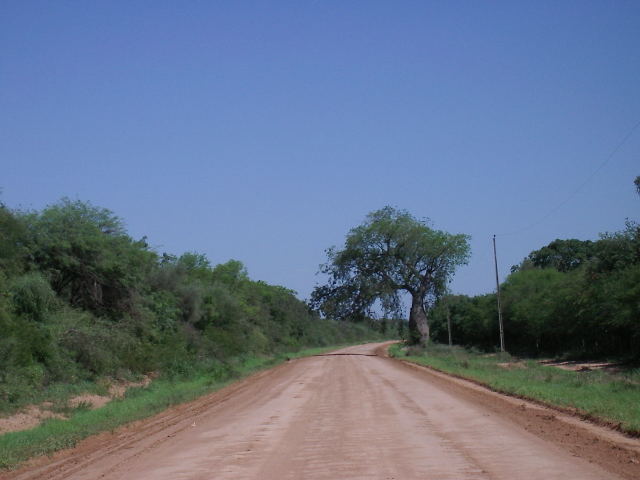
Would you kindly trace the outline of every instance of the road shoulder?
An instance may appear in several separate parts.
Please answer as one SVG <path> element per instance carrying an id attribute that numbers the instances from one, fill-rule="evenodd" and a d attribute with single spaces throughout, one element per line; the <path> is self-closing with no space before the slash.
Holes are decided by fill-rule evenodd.
<path id="1" fill-rule="evenodd" d="M 635 479 L 640 478 L 640 440 L 628 437 L 616 431 L 589 422 L 563 411 L 522 399 L 496 392 L 478 382 L 463 379 L 432 368 L 389 356 L 388 349 L 391 342 L 378 347 L 376 353 L 390 362 L 394 362 L 398 368 L 406 369 L 423 378 L 428 377 L 430 382 L 438 388 L 455 394 L 459 397 L 502 417 L 544 440 L 552 443 L 574 456 L 582 458 L 624 478 Z"/>

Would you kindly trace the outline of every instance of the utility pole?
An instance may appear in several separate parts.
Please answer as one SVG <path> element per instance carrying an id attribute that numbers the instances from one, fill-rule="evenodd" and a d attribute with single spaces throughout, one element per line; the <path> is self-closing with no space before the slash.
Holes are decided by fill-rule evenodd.
<path id="1" fill-rule="evenodd" d="M 451 322 L 450 307 L 447 301 L 447 317 L 448 333 L 449 347 L 452 347 L 452 341 Z"/>
<path id="2" fill-rule="evenodd" d="M 497 292 L 497 300 L 498 314 L 500 337 L 500 346 L 501 352 L 505 352 L 504 333 L 503 322 L 501 309 L 500 288 L 498 273 L 497 259 L 496 248 L 496 236 L 494 233 L 493 238 L 494 262 L 495 268 L 495 272 Z"/>

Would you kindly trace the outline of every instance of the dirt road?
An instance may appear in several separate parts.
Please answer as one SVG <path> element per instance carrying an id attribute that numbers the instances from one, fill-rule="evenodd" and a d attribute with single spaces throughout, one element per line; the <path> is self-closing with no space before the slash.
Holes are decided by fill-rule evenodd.
<path id="1" fill-rule="evenodd" d="M 222 479 L 296 479 L 457 479 L 543 479 L 548 480 L 640 478 L 640 468 L 635 462 L 640 456 L 640 443 L 549 410 L 512 399 L 393 360 L 374 355 L 377 345 L 368 345 L 339 350 L 343 355 L 319 356 L 296 360 L 249 378 L 216 393 L 111 434 L 106 434 L 87 440 L 75 449 L 36 463 L 21 471 L 12 473 L 10 478 L 29 479 Z"/>

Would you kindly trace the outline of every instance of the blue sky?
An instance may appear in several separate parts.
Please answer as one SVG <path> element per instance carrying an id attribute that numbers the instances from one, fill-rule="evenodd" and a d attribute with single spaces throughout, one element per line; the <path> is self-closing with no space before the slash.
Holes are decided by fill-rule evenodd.
<path id="1" fill-rule="evenodd" d="M 158 252 L 204 252 L 215 264 L 235 257 L 246 264 L 252 277 L 296 289 L 304 299 L 319 279 L 315 274 L 327 247 L 336 244 L 371 211 L 389 204 L 431 219 L 435 228 L 472 235 L 472 260 L 454 277 L 453 292 L 478 295 L 494 289 L 491 238 L 494 233 L 520 232 L 498 238 L 501 277 L 531 251 L 557 238 L 595 239 L 600 232 L 622 229 L 625 218 L 639 219 L 640 201 L 631 182 L 640 172 L 640 131 L 636 131 L 599 172 L 584 184 L 640 119 L 640 3 L 636 1 L 554 1 L 545 2 L 411 1 L 132 2 L 4 1 L 0 7 L 0 199 L 11 208 L 39 209 L 67 195 L 110 209 L 124 219 L 133 237 L 146 236 Z"/>

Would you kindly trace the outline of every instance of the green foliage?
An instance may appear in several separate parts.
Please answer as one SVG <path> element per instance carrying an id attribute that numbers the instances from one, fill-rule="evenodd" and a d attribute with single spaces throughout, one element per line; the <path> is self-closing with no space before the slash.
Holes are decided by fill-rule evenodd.
<path id="1" fill-rule="evenodd" d="M 39 272 L 33 272 L 14 278 L 10 286 L 10 293 L 12 300 L 14 313 L 20 317 L 37 321 L 42 322 L 56 306 L 58 302 L 54 293 L 48 281 Z"/>
<path id="2" fill-rule="evenodd" d="M 352 229 L 347 236 L 343 249 L 330 248 L 327 252 L 328 262 L 321 267 L 321 272 L 329 276 L 328 284 L 315 289 L 312 295 L 312 304 L 328 317 L 360 320 L 372 316 L 375 302 L 379 301 L 385 313 L 400 316 L 400 291 L 408 292 L 413 298 L 409 321 L 412 338 L 420 340 L 429 332 L 423 307 L 437 298 L 445 289 L 446 284 L 458 266 L 466 263 L 469 256 L 468 235 L 455 235 L 430 228 L 427 221 L 418 220 L 406 211 L 387 207 L 370 213 L 363 224 Z"/>
<path id="3" fill-rule="evenodd" d="M 230 260 L 224 264 L 217 265 L 213 270 L 212 274 L 214 279 L 230 287 L 236 287 L 249 279 L 247 271 L 242 262 L 235 260 Z"/>
<path id="4" fill-rule="evenodd" d="M 135 309 L 135 298 L 140 285 L 156 261 L 155 254 L 149 250 L 144 240 L 134 241 L 126 233 L 122 221 L 111 212 L 82 202 L 64 199 L 57 204 L 48 207 L 40 213 L 32 213 L 24 216 L 29 234 L 30 255 L 33 267 L 47 275 L 57 295 L 73 306 L 91 311 L 96 314 L 116 318 L 124 312 L 133 313 Z"/>
<path id="5" fill-rule="evenodd" d="M 640 225 L 627 221 L 624 229 L 618 232 L 604 234 L 595 242 L 572 240 L 556 240 L 543 248 L 532 252 L 501 286 L 506 345 L 509 351 L 532 355 L 607 356 L 640 357 Z M 451 311 L 453 340 L 457 344 L 480 347 L 489 351 L 495 348 L 498 339 L 495 295 L 477 297 L 447 296 L 432 309 L 433 337 L 440 342 L 447 342 L 446 310 Z"/>
<path id="6" fill-rule="evenodd" d="M 19 273 L 23 270 L 28 252 L 25 244 L 26 234 L 26 229 L 25 225 L 20 218 L 0 203 L 0 271 L 4 272 L 9 275 L 14 275 Z"/>
<path id="7" fill-rule="evenodd" d="M 595 253 L 594 248 L 594 243 L 590 241 L 583 241 L 575 239 L 563 240 L 557 239 L 541 249 L 534 251 L 529 254 L 528 258 L 535 267 L 542 268 L 553 268 L 561 272 L 567 272 L 577 268 L 584 264 L 594 257 Z"/>
<path id="8" fill-rule="evenodd" d="M 32 376 L 21 369 L 29 369 L 38 364 L 42 364 L 49 361 L 55 348 L 52 344 L 50 332 L 44 321 L 55 306 L 55 298 L 45 280 L 39 274 L 29 274 L 19 276 L 9 280 L 5 279 L 0 274 L 0 314 L 0 391 L 3 383 L 12 378 L 26 385 L 39 384 L 38 382 L 31 382 Z M 27 382 L 22 382 L 21 378 Z"/>
<path id="9" fill-rule="evenodd" d="M 121 220 L 110 211 L 84 202 L 64 199 L 40 212 L 13 212 L 0 204 L 0 411 L 13 411 L 28 403 L 47 400 L 53 392 L 73 390 L 73 386 L 102 382 L 105 377 L 129 378 L 152 372 L 171 379 L 187 379 L 204 369 L 228 377 L 242 358 L 269 356 L 306 347 L 336 344 L 377 337 L 370 328 L 320 319 L 289 289 L 251 280 L 243 264 L 235 259 L 214 267 L 205 255 L 191 251 L 181 255 L 157 254 L 150 250 L 145 240 L 136 241 L 128 235 Z"/>
<path id="10" fill-rule="evenodd" d="M 601 239 L 596 244 L 596 259 L 590 266 L 589 271 L 594 277 L 611 272 L 623 269 L 632 264 L 636 264 L 640 262 L 640 224 L 627 220 L 625 223 L 625 229 L 621 231 L 612 233 L 607 232 L 601 235 Z"/>
<path id="11" fill-rule="evenodd" d="M 113 323 L 109 320 L 97 318 L 88 312 L 76 311 L 66 311 L 61 314 L 56 325 L 56 343 L 70 355 L 74 362 L 88 378 L 96 378 L 100 376 L 117 376 L 121 370 L 133 369 L 131 354 L 137 346 L 138 340 L 123 325 L 113 329 Z"/>
<path id="12" fill-rule="evenodd" d="M 494 294 L 472 297 L 461 295 L 446 295 L 431 309 L 432 337 L 436 342 L 448 343 L 447 317 L 448 313 L 451 318 L 453 342 L 457 344 L 469 346 L 475 346 L 488 350 L 492 350 L 499 335 L 498 331 L 496 299 Z"/>

